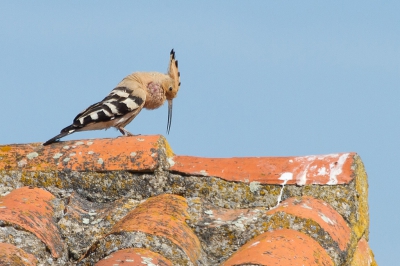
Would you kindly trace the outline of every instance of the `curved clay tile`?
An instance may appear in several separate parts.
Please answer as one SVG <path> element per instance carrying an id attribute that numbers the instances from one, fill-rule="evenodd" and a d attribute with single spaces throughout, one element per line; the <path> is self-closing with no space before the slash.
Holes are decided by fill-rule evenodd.
<path id="1" fill-rule="evenodd" d="M 290 266 L 297 265 L 319 266 L 322 265 L 327 266 L 334 265 L 332 260 L 324 249 L 314 240 L 310 237 L 294 230 L 288 229 L 284 229 L 271 232 L 264 233 L 254 238 L 245 244 L 226 261 L 220 265 L 223 266 L 231 266 L 245 264 L 268 265 Z"/>
<path id="2" fill-rule="evenodd" d="M 358 243 L 356 249 L 355 254 L 354 252 L 352 263 L 351 261 L 351 266 L 357 266 L 362 265 L 369 266 L 369 265 L 373 266 L 377 266 L 377 264 L 375 261 L 373 253 L 369 246 L 368 242 L 363 237 Z"/>
<path id="3" fill-rule="evenodd" d="M 34 256 L 11 244 L 5 243 L 0 243 L 0 265 L 24 266 L 33 266 L 37 265 L 37 260 Z"/>
<path id="4" fill-rule="evenodd" d="M 101 171 L 105 170 L 109 171 L 118 170 L 149 171 L 154 170 L 162 160 L 161 155 L 169 154 L 172 157 L 172 152 L 164 137 L 158 135 L 153 136 L 134 136 L 109 139 L 99 139 L 75 141 L 65 141 L 46 146 L 42 146 L 38 144 L 26 144 L 7 146 L 0 151 L 0 155 L 3 159 L 0 162 L 0 169 L 20 169 L 26 171 L 39 171 L 64 170 L 66 169 L 76 171 Z"/>
<path id="5" fill-rule="evenodd" d="M 127 232 L 138 231 L 168 238 L 171 241 L 182 249 L 190 259 L 193 262 L 197 261 L 201 253 L 201 245 L 199 240 L 190 227 L 186 224 L 185 220 L 188 218 L 187 209 L 188 207 L 185 198 L 176 195 L 165 194 L 150 198 L 129 213 L 119 222 L 114 225 L 110 233 L 110 234 L 122 232 Z"/>
<path id="6" fill-rule="evenodd" d="M 26 230 L 31 232 L 44 242 L 51 252 L 52 256 L 56 258 L 60 257 L 63 250 L 63 243 L 58 229 L 53 220 L 53 209 L 51 202 L 55 197 L 50 193 L 42 189 L 36 188 L 23 187 L 12 191 L 12 192 L 5 196 L 0 198 L 0 219 L 9 223 L 16 224 L 20 226 Z"/>
<path id="7" fill-rule="evenodd" d="M 353 178 L 351 174 L 354 171 L 351 169 L 354 159 L 355 153 L 342 153 L 336 154 L 308 156 L 288 157 L 260 157 L 226 158 L 210 158 L 187 156 L 175 156 L 170 160 L 173 166 L 168 170 L 194 175 L 209 176 L 219 177 L 226 180 L 231 181 L 251 182 L 255 181 L 264 184 L 282 184 L 287 179 L 286 184 L 295 184 L 299 185 L 314 184 L 323 184 L 332 185 L 349 183 Z"/>
<path id="8" fill-rule="evenodd" d="M 346 249 L 350 241 L 351 235 L 351 229 L 341 215 L 328 204 L 324 201 L 309 196 L 305 196 L 301 198 L 291 198 L 283 202 L 278 207 L 266 212 L 270 215 L 279 212 L 283 212 L 297 216 L 306 219 L 310 219 L 316 222 L 331 236 L 334 241 L 338 243 L 339 247 L 342 251 Z"/>

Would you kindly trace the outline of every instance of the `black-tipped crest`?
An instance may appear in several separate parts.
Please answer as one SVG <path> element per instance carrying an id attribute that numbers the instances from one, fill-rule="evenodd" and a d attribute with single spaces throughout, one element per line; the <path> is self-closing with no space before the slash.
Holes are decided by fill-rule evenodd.
<path id="1" fill-rule="evenodd" d="M 173 90 L 166 93 L 166 96 L 168 100 L 175 98 L 179 90 L 180 84 L 180 74 L 178 68 L 178 62 L 175 58 L 175 51 L 172 49 L 170 53 L 170 61 L 168 70 L 168 74 L 173 81 Z"/>

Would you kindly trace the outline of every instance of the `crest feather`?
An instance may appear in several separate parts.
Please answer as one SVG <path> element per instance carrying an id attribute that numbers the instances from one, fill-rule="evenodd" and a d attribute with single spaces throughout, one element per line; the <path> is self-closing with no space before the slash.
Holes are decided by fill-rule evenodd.
<path id="1" fill-rule="evenodd" d="M 178 62 L 175 58 L 175 52 L 173 48 L 170 53 L 170 62 L 168 71 L 168 75 L 174 80 L 174 85 L 176 92 L 178 91 L 181 84 L 180 81 L 180 73 L 178 69 Z"/>

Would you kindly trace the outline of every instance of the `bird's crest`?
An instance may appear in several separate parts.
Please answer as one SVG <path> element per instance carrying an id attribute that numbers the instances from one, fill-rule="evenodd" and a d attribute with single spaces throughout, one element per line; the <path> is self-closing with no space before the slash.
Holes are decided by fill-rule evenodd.
<path id="1" fill-rule="evenodd" d="M 167 91 L 166 95 L 168 100 L 175 98 L 181 84 L 180 81 L 180 73 L 178 69 L 178 62 L 175 58 L 175 53 L 173 49 L 172 49 L 170 53 L 170 61 L 168 70 L 168 74 L 174 81 L 174 86 L 171 91 Z"/>

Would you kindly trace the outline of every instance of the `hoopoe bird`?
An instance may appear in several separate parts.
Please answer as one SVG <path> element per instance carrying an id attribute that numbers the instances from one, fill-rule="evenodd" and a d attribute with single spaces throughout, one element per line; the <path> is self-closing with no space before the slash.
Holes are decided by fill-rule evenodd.
<path id="1" fill-rule="evenodd" d="M 170 60 L 167 74 L 156 72 L 136 72 L 131 74 L 126 77 L 101 101 L 90 106 L 78 114 L 74 119 L 72 124 L 61 130 L 61 133 L 42 144 L 47 145 L 58 141 L 61 138 L 76 132 L 94 130 L 106 129 L 113 127 L 117 129 L 125 136 L 132 136 L 133 134 L 123 128 L 132 121 L 139 113 L 143 108 L 150 109 L 156 109 L 163 105 L 166 100 L 168 101 L 168 110 L 167 133 L 169 133 L 172 120 L 172 112 L 173 100 L 177 95 L 180 85 L 180 73 L 178 70 L 178 62 L 175 58 L 175 53 L 173 48 L 170 53 Z"/>

